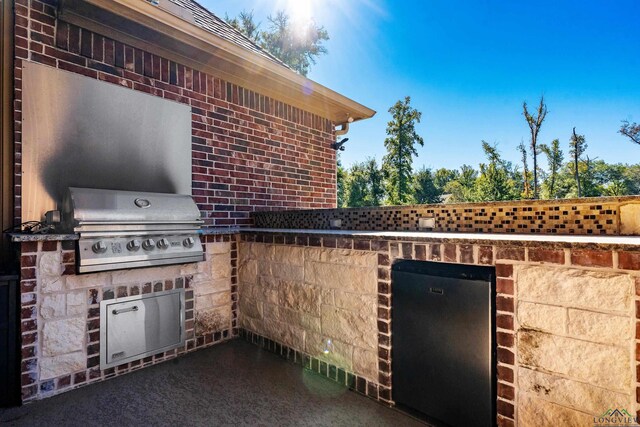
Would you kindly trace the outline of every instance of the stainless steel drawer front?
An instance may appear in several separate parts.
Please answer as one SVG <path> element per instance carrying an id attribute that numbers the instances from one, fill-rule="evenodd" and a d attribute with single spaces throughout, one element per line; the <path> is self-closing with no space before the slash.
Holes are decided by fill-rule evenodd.
<path id="1" fill-rule="evenodd" d="M 184 345 L 185 340 L 184 325 L 185 321 L 184 304 L 185 293 L 183 288 L 147 295 L 135 296 L 101 301 L 100 308 L 101 323 L 100 364 L 101 369 L 105 369 L 175 348 Z"/>

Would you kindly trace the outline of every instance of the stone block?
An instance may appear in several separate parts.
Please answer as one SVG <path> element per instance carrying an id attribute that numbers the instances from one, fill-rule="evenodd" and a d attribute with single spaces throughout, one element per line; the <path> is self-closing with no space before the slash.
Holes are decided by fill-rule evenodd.
<path id="1" fill-rule="evenodd" d="M 587 342 L 571 338 L 557 336 L 530 330 L 521 330 L 517 332 L 518 361 L 521 366 L 541 369 L 549 372 L 558 374 L 612 390 L 625 392 L 629 390 L 631 383 L 631 345 L 626 348 Z"/>
<path id="2" fill-rule="evenodd" d="M 322 304 L 333 305 L 335 305 L 335 291 L 332 289 L 322 288 L 321 291 L 321 300 Z"/>
<path id="3" fill-rule="evenodd" d="M 66 276 L 60 276 L 56 277 L 52 276 L 50 277 L 38 277 L 39 281 L 41 290 L 44 293 L 59 292 L 65 289 L 66 280 Z"/>
<path id="4" fill-rule="evenodd" d="M 239 266 L 250 260 L 255 260 L 252 249 L 252 243 L 243 242 L 239 242 L 237 246 L 238 256 L 238 260 Z"/>
<path id="5" fill-rule="evenodd" d="M 254 291 L 254 298 L 260 301 L 267 302 L 273 304 L 278 304 L 279 300 L 279 287 L 281 282 L 282 281 L 268 276 L 260 276 L 258 279 L 259 284 L 257 286 L 253 287 Z"/>
<path id="6" fill-rule="evenodd" d="M 256 243 L 251 246 L 253 256 L 256 260 L 263 261 L 269 261 L 273 259 L 273 245 Z"/>
<path id="7" fill-rule="evenodd" d="M 215 254 L 210 256 L 209 261 L 207 261 L 211 263 L 211 270 L 210 274 L 214 279 L 231 277 L 231 259 L 229 253 L 225 253 L 223 254 Z"/>
<path id="8" fill-rule="evenodd" d="M 286 282 L 282 282 L 278 288 L 279 294 L 279 305 L 285 307 L 319 316 L 320 315 L 321 293 L 320 288 L 310 285 L 300 283 Z"/>
<path id="9" fill-rule="evenodd" d="M 269 338 L 298 350 L 302 350 L 304 347 L 304 336 L 305 332 L 302 328 L 282 322 L 264 322 L 263 325 L 265 335 Z"/>
<path id="10" fill-rule="evenodd" d="M 377 253 L 373 252 L 344 249 L 310 248 L 306 248 L 305 260 L 309 261 L 325 263 L 365 267 L 377 267 Z"/>
<path id="11" fill-rule="evenodd" d="M 39 361 L 40 373 L 40 379 L 45 380 L 80 371 L 84 371 L 86 368 L 86 355 L 83 351 L 50 357 L 41 357 Z"/>
<path id="12" fill-rule="evenodd" d="M 633 319 L 628 316 L 621 316 L 574 309 L 568 309 L 568 331 L 569 335 L 576 336 L 586 340 L 617 345 L 628 345 L 629 340 L 633 337 Z"/>
<path id="13" fill-rule="evenodd" d="M 322 333 L 327 336 L 334 337 L 342 341 L 351 343 L 356 346 L 368 349 L 376 350 L 378 342 L 378 334 L 376 318 L 371 316 L 363 316 L 357 313 L 335 307 L 334 306 L 322 305 L 321 310 L 321 319 Z"/>
<path id="14" fill-rule="evenodd" d="M 43 356 L 55 356 L 84 350 L 84 341 L 86 329 L 86 321 L 84 317 L 77 317 L 60 320 L 51 320 L 45 322 L 42 330 Z"/>
<path id="15" fill-rule="evenodd" d="M 378 382 L 378 359 L 377 352 L 372 350 L 366 350 L 355 346 L 353 356 L 353 372 L 374 382 Z"/>
<path id="16" fill-rule="evenodd" d="M 305 337 L 305 344 L 304 351 L 310 355 L 349 371 L 353 371 L 353 346 L 333 338 L 324 336 L 320 334 L 311 332 L 306 332 Z M 327 346 L 326 340 L 331 338 L 331 345 Z"/>
<path id="17" fill-rule="evenodd" d="M 206 253 L 209 254 L 226 254 L 230 253 L 231 249 L 231 244 L 228 242 L 217 242 L 213 243 L 207 243 L 206 246 Z"/>
<path id="18" fill-rule="evenodd" d="M 60 276 L 62 273 L 62 258 L 60 252 L 41 252 L 39 259 L 39 275 L 43 276 L 56 277 Z"/>
<path id="19" fill-rule="evenodd" d="M 180 267 L 178 276 L 183 276 L 194 275 L 200 272 L 201 273 L 205 272 L 204 267 L 209 264 L 206 262 L 201 262 L 197 263 L 182 264 Z M 210 269 L 207 269 L 206 272 L 210 272 Z M 203 270 L 200 269 L 202 265 Z"/>
<path id="20" fill-rule="evenodd" d="M 518 421 L 517 426 L 522 427 L 558 426 L 569 427 L 577 427 L 592 426 L 594 422 L 593 416 L 579 411 L 552 403 L 536 397 L 529 394 L 520 392 L 518 395 L 518 409 L 517 413 Z"/>
<path id="21" fill-rule="evenodd" d="M 377 294 L 377 268 L 369 267 L 357 267 L 346 265 L 319 263 L 320 262 L 305 262 L 305 282 L 327 288 L 342 289 L 360 293 L 373 294 Z"/>
<path id="22" fill-rule="evenodd" d="M 620 206 L 620 230 L 621 234 L 626 235 L 640 235 L 640 203 L 628 203 Z"/>
<path id="23" fill-rule="evenodd" d="M 271 260 L 277 263 L 288 264 L 300 266 L 304 266 L 304 250 L 305 248 L 293 246 L 288 246 L 274 245 L 271 254 Z"/>
<path id="24" fill-rule="evenodd" d="M 239 311 L 244 315 L 256 319 L 262 319 L 262 303 L 259 302 L 249 297 L 242 296 L 239 301 Z"/>
<path id="25" fill-rule="evenodd" d="M 272 263 L 270 266 L 270 275 L 277 278 L 289 281 L 298 282 L 303 282 L 305 273 L 304 268 L 301 266 L 289 264 Z"/>
<path id="26" fill-rule="evenodd" d="M 206 310 L 196 311 L 195 318 L 195 331 L 197 336 L 222 331 L 222 330 L 231 328 L 231 306 L 224 306 Z"/>
<path id="27" fill-rule="evenodd" d="M 521 367 L 518 371 L 518 387 L 521 392 L 527 393 L 563 406 L 568 406 L 586 412 L 594 414 L 601 414 L 608 408 L 628 408 L 633 406 L 631 395 L 616 392 L 582 382 L 559 377 Z"/>
<path id="28" fill-rule="evenodd" d="M 241 313 L 239 315 L 239 323 L 242 328 L 246 329 L 264 336 L 266 333 L 262 320 L 257 319 L 246 316 Z"/>
<path id="29" fill-rule="evenodd" d="M 230 289 L 229 291 L 217 292 L 210 295 L 211 303 L 213 307 L 227 306 L 231 306 L 232 302 Z"/>
<path id="30" fill-rule="evenodd" d="M 540 330 L 558 334 L 565 334 L 567 313 L 567 309 L 563 307 L 552 306 L 543 304 L 530 303 L 522 301 L 518 303 L 517 312 L 518 321 L 521 326 L 526 328 Z"/>
<path id="31" fill-rule="evenodd" d="M 125 270 L 120 270 L 112 272 L 112 284 L 144 283 L 180 277 L 183 266 L 179 265 L 169 265 L 160 267 L 144 268 Z"/>
<path id="32" fill-rule="evenodd" d="M 306 331 L 311 331 L 319 333 L 321 332 L 321 321 L 319 316 L 315 316 L 290 309 L 281 307 L 277 307 L 277 309 L 269 312 L 267 317 L 265 315 L 265 324 L 273 315 L 278 321 L 299 327 Z"/>
<path id="33" fill-rule="evenodd" d="M 43 319 L 51 319 L 57 317 L 64 317 L 66 314 L 66 294 L 52 294 L 50 295 L 44 295 L 41 302 L 40 307 L 40 314 Z"/>
<path id="34" fill-rule="evenodd" d="M 344 292 L 336 289 L 335 294 L 335 305 L 341 308 L 359 313 L 363 317 L 369 316 L 373 318 L 377 318 L 377 295 L 365 295 L 348 292 Z"/>
<path id="35" fill-rule="evenodd" d="M 258 275 L 257 262 L 254 260 L 247 260 L 239 265 L 238 274 L 239 281 L 242 283 L 247 283 L 256 284 Z"/>
<path id="36" fill-rule="evenodd" d="M 631 309 L 634 291 L 634 279 L 629 275 L 604 272 L 545 266 L 517 266 L 516 271 L 516 280 L 519 300 L 557 305 L 565 305 L 570 307 L 615 312 L 627 312 Z"/>
<path id="37" fill-rule="evenodd" d="M 106 287 L 110 286 L 111 282 L 111 277 L 110 273 L 98 273 L 96 274 L 74 275 L 66 276 L 66 285 L 67 289 L 72 290 L 88 288 L 99 288 Z"/>
<path id="38" fill-rule="evenodd" d="M 67 294 L 67 306 L 66 310 L 67 312 L 67 316 L 74 316 L 83 315 L 86 311 L 86 296 L 85 292 L 73 292 Z"/>

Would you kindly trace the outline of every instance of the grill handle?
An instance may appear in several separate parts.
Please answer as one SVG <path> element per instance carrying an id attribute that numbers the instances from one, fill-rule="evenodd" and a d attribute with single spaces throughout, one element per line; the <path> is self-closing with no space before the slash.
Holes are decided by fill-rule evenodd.
<path id="1" fill-rule="evenodd" d="M 117 309 L 112 310 L 112 314 L 115 315 L 125 313 L 127 312 L 138 311 L 138 305 L 134 306 L 119 310 L 115 310 Z"/>

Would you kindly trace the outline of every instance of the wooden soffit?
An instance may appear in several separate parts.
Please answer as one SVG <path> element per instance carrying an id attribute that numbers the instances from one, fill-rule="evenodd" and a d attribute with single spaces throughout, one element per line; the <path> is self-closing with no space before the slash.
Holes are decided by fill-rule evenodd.
<path id="1" fill-rule="evenodd" d="M 248 50 L 195 25 L 188 15 L 174 8 L 163 8 L 142 0 L 61 0 L 58 17 L 62 20 L 108 37 L 213 75 L 240 86 L 329 119 L 338 124 L 347 122 L 350 116 L 355 121 L 373 117 L 375 111 L 294 72 L 257 53 Z"/>

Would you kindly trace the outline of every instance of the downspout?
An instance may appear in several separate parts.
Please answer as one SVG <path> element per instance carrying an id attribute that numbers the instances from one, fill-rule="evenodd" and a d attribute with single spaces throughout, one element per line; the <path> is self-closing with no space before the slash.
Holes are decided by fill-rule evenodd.
<path id="1" fill-rule="evenodd" d="M 337 124 L 335 129 L 335 133 L 336 137 L 338 136 L 342 136 L 348 133 L 349 129 L 349 124 L 353 122 L 354 121 L 353 117 L 349 116 L 346 122 Z M 340 126 L 340 128 L 337 127 Z"/>

